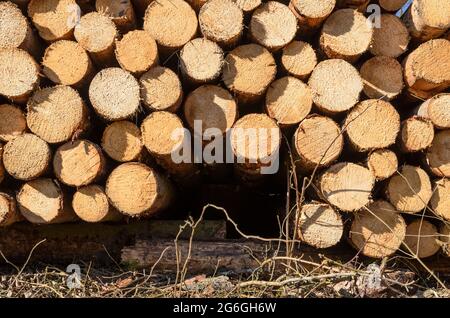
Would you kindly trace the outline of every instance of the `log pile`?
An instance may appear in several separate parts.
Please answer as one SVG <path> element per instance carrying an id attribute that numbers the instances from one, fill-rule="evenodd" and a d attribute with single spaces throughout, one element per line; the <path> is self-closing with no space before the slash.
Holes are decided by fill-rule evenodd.
<path id="1" fill-rule="evenodd" d="M 206 0 L 94 0 L 0 1 L 0 231 L 17 223 L 49 224 L 73 222 L 119 222 L 130 219 L 160 216 L 177 202 L 184 192 L 193 193 L 212 176 L 220 176 L 220 182 L 261 190 L 277 188 L 278 193 L 290 192 L 270 176 L 286 178 L 285 166 L 297 176 L 299 186 L 307 179 L 309 188 L 296 210 L 294 238 L 315 248 L 327 248 L 346 240 L 364 256 L 382 258 L 398 253 L 421 258 L 432 256 L 440 250 L 450 257 L 450 43 L 448 36 L 450 25 L 449 1 L 415 0 L 403 16 L 395 14 L 407 1 L 307 0 L 276 1 Z M 369 3 L 379 4 L 381 15 L 373 19 L 366 10 Z M 260 216 L 253 222 L 266 222 Z"/>

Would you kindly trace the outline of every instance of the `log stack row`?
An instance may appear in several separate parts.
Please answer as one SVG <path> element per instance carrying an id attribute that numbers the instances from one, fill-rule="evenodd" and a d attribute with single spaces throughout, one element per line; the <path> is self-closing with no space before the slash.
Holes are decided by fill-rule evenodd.
<path id="1" fill-rule="evenodd" d="M 305 0 L 278 1 L 202 0 L 95 0 L 18 0 L 0 2 L 0 227 L 22 221 L 43 224 L 79 221 L 94 222 L 119 221 L 126 217 L 150 217 L 169 208 L 179 193 L 187 189 L 194 191 L 204 180 L 204 173 L 221 175 L 228 182 L 237 182 L 250 187 L 263 187 L 272 174 L 281 173 L 288 148 L 300 183 L 305 177 L 312 182 L 304 203 L 297 207 L 296 235 L 301 241 L 318 248 L 332 247 L 345 237 L 363 255 L 376 258 L 388 257 L 399 250 L 411 256 L 427 257 L 441 251 L 450 256 L 450 42 L 446 33 L 450 26 L 450 2 L 438 0 L 415 0 L 401 18 L 394 15 L 407 1 Z M 378 4 L 380 16 L 367 9 L 370 2 Z M 225 169 L 224 160 L 235 163 L 233 171 Z"/>

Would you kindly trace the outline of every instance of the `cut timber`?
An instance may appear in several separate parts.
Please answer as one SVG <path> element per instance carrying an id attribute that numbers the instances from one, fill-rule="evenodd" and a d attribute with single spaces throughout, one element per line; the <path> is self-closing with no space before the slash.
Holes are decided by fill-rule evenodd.
<path id="1" fill-rule="evenodd" d="M 398 167 L 398 159 L 396 153 L 388 149 L 380 149 L 372 152 L 368 155 L 367 165 L 378 181 L 379 180 L 383 180 L 387 179 L 393 175 L 397 171 Z"/>
<path id="2" fill-rule="evenodd" d="M 352 147 L 357 151 L 362 152 L 389 147 L 395 143 L 398 134 L 400 130 L 400 116 L 396 109 L 388 102 L 371 98 L 360 103 L 350 111 L 344 122 L 344 127 L 345 133 Z"/>
<path id="3" fill-rule="evenodd" d="M 209 85 L 203 85 L 192 92 L 186 99 L 184 106 L 184 111 L 185 117 L 190 129 L 195 130 L 195 121 L 201 121 L 202 129 L 201 133 L 206 135 L 206 129 L 220 129 L 221 134 L 225 134 L 234 124 L 238 117 L 238 111 L 236 102 L 227 90 L 217 86 Z"/>
<path id="4" fill-rule="evenodd" d="M 415 94 L 420 96 L 420 92 L 423 91 L 433 94 L 441 92 L 450 87 L 450 56 L 448 53 L 450 50 L 450 41 L 443 39 L 437 39 L 426 42 L 420 45 L 418 48 L 408 55 L 404 62 L 404 75 L 406 84 L 412 92 L 419 91 L 419 92 Z"/>
<path id="5" fill-rule="evenodd" d="M 414 0 L 411 7 L 407 12 L 404 19 L 409 29 L 411 36 L 416 40 L 422 42 L 435 38 L 437 38 L 444 34 L 450 26 L 450 2 L 439 0 Z"/>
<path id="6" fill-rule="evenodd" d="M 416 111 L 416 115 L 430 119 L 434 125 L 438 129 L 450 129 L 450 94 L 438 94 L 421 104 Z"/>
<path id="7" fill-rule="evenodd" d="M 431 146 L 428 150 L 426 154 L 426 163 L 428 167 L 433 174 L 438 177 L 445 177 L 450 178 L 450 130 L 446 130 L 436 133 L 435 137 Z"/>
<path id="8" fill-rule="evenodd" d="M 148 32 L 141 30 L 134 30 L 125 34 L 121 40 L 116 41 L 116 50 L 115 52 L 117 60 L 123 69 L 137 76 L 142 74 L 158 63 L 158 49 L 155 41 Z"/>
<path id="9" fill-rule="evenodd" d="M 375 178 L 369 169 L 353 163 L 347 162 L 342 162 L 334 165 L 329 168 L 319 177 L 318 184 L 321 196 L 332 205 L 341 210 L 347 212 L 357 211 L 367 205 L 370 201 L 371 195 L 375 182 Z"/>
<path id="10" fill-rule="evenodd" d="M 265 47 L 269 50 L 273 52 L 277 51 L 291 42 L 294 38 L 297 32 L 297 19 L 287 6 L 279 2 L 269 1 L 259 7 L 254 11 L 251 19 L 249 28 L 250 36 L 255 42 Z"/>
<path id="11" fill-rule="evenodd" d="M 30 54 L 23 50 L 15 48 L 10 49 L 0 49 L 0 94 L 13 101 L 19 103 L 25 103 L 32 91 L 38 87 L 39 81 L 39 66 L 31 56 Z"/>
<path id="12" fill-rule="evenodd" d="M 19 48 L 27 51 L 36 58 L 39 58 L 41 50 L 39 41 L 35 34 L 32 30 L 26 18 L 15 4 L 8 1 L 0 3 L 0 49 L 7 48 Z"/>
<path id="13" fill-rule="evenodd" d="M 102 187 L 97 185 L 90 185 L 79 188 L 73 196 L 72 206 L 74 211 L 80 219 L 86 222 L 97 222 L 118 221 L 122 219 L 122 215 L 109 204 L 108 199 Z"/>
<path id="14" fill-rule="evenodd" d="M 403 74 L 403 70 L 401 64 L 396 59 L 385 56 L 377 56 L 365 62 L 361 68 L 360 72 L 364 85 L 364 92 L 369 98 L 391 100 L 397 97 L 402 91 L 404 87 Z"/>
<path id="15" fill-rule="evenodd" d="M 433 141 L 434 137 L 434 129 L 433 125 L 431 121 L 427 119 L 422 117 L 415 116 L 409 118 L 402 122 L 401 128 L 401 132 L 399 135 L 399 143 L 400 149 L 404 152 L 409 153 L 421 151 L 430 147 Z"/>
<path id="16" fill-rule="evenodd" d="M 19 209 L 24 218 L 31 223 L 40 224 L 62 223 L 64 222 L 75 221 L 77 218 L 73 211 L 67 205 L 62 191 L 59 185 L 54 180 L 46 178 L 39 178 L 25 183 L 20 189 L 16 196 Z"/>
<path id="17" fill-rule="evenodd" d="M 0 104 L 0 141 L 8 142 L 9 141 L 24 133 L 27 127 L 26 119 L 25 115 L 21 109 L 13 105 L 7 104 Z"/>
<path id="18" fill-rule="evenodd" d="M 172 200 L 174 195 L 172 186 L 169 181 L 147 166 L 140 163 L 124 163 L 116 168 L 110 175 L 106 183 L 106 193 L 112 205 L 124 214 L 134 217 L 148 216 L 152 215 L 169 206 Z"/>
<path id="19" fill-rule="evenodd" d="M 339 8 L 349 8 L 357 10 L 360 12 L 365 12 L 368 4 L 369 4 L 370 0 L 337 0 L 336 6 Z"/>
<path id="20" fill-rule="evenodd" d="M 157 65 L 141 76 L 140 80 L 139 80 L 141 88 L 141 97 L 144 105 L 151 111 L 163 111 L 176 112 L 182 103 L 183 95 L 182 85 L 176 73 L 174 73 L 171 69 Z"/>
<path id="21" fill-rule="evenodd" d="M 352 63 L 356 62 L 362 54 L 368 50 L 372 40 L 373 32 L 372 26 L 368 19 L 362 14 L 360 12 L 350 9 L 341 9 L 331 14 L 324 24 L 320 38 L 320 45 L 324 53 L 331 59 L 335 58 L 342 59 Z"/>
<path id="22" fill-rule="evenodd" d="M 365 256 L 376 258 L 382 258 L 390 256 L 396 252 L 400 247 L 405 237 L 406 231 L 406 224 L 400 213 L 389 203 L 385 201 L 376 201 L 367 206 L 367 208 L 355 214 L 349 234 L 352 245 Z"/>
<path id="23" fill-rule="evenodd" d="M 59 147 L 56 152 L 53 161 L 53 167 L 55 175 L 61 182 L 69 186 L 78 187 L 90 184 L 100 177 L 104 171 L 105 165 L 105 161 L 101 149 L 95 144 L 86 140 L 78 140 L 73 142 L 69 142 Z"/>
<path id="24" fill-rule="evenodd" d="M 115 40 L 118 36 L 118 32 L 115 25 L 110 18 L 97 12 L 91 12 L 82 16 L 79 22 L 75 27 L 74 34 L 75 38 L 82 48 L 88 52 L 95 63 L 102 66 L 106 65 L 110 66 L 114 64 L 115 60 L 115 56 L 114 52 L 115 46 Z"/>
<path id="25" fill-rule="evenodd" d="M 443 218 L 448 221 L 450 221 L 450 179 L 444 177 L 443 179 L 436 181 L 434 185 L 433 194 L 430 201 L 430 207 L 435 214 Z"/>
<path id="26" fill-rule="evenodd" d="M 186 43 L 180 53 L 180 57 L 181 71 L 184 77 L 192 84 L 200 84 L 216 82 L 219 78 L 221 74 L 224 61 L 224 55 L 222 49 L 214 42 L 204 38 L 197 38 Z"/>
<path id="27" fill-rule="evenodd" d="M 323 0 L 319 1 L 315 0 L 290 0 L 289 6 L 291 10 L 298 19 L 299 29 L 299 33 L 308 33 L 317 29 L 321 26 L 323 22 L 332 12 L 336 4 L 336 0 Z"/>
<path id="28" fill-rule="evenodd" d="M 0 192 L 0 228 L 6 226 L 8 226 L 14 223 L 22 220 L 22 218 L 17 208 L 15 199 L 9 195 L 5 193 Z"/>
<path id="29" fill-rule="evenodd" d="M 335 245 L 340 241 L 343 234 L 343 230 L 344 228 L 342 219 L 339 213 L 334 210 L 330 205 L 319 203 L 310 203 L 302 206 L 298 223 L 298 232 L 300 239 L 309 245 L 318 248 L 327 248 Z"/>
<path id="30" fill-rule="evenodd" d="M 200 29 L 204 37 L 218 43 L 221 47 L 230 48 L 236 45 L 240 41 L 243 31 L 244 26 L 243 21 L 243 11 L 231 0 L 210 0 L 202 7 L 199 13 L 199 21 Z"/>
<path id="31" fill-rule="evenodd" d="M 29 100 L 27 104 L 27 116 L 26 121 L 29 128 L 32 132 L 44 140 L 49 143 L 60 143 L 70 140 L 74 135 L 86 130 L 89 123 L 88 118 L 87 109 L 78 92 L 69 86 L 55 86 L 36 91 Z"/>
<path id="32" fill-rule="evenodd" d="M 407 1 L 408 0 L 378 0 L 379 4 L 384 10 L 392 12 L 401 9 L 403 6 Z"/>
<path id="33" fill-rule="evenodd" d="M 110 17 L 117 26 L 120 31 L 124 33 L 131 30 L 136 28 L 136 19 L 134 9 L 130 0 L 119 0 L 121 1 L 113 0 L 96 0 L 95 5 L 97 11 Z"/>
<path id="34" fill-rule="evenodd" d="M 134 115 L 138 110 L 140 102 L 140 89 L 137 80 L 128 72 L 119 68 L 106 68 L 99 72 L 94 78 L 90 84 L 89 91 L 89 98 L 94 109 L 99 116 L 108 121 L 115 121 L 125 119 Z"/>
<path id="35" fill-rule="evenodd" d="M 363 82 L 359 73 L 353 66 L 344 60 L 336 59 L 321 61 L 316 67 L 312 73 L 308 83 L 313 92 L 313 100 L 316 106 L 323 112 L 329 114 L 335 114 L 346 111 L 353 107 L 359 100 L 360 94 L 363 89 Z"/>
<path id="36" fill-rule="evenodd" d="M 410 165 L 406 165 L 389 180 L 386 193 L 388 199 L 398 211 L 413 214 L 421 211 L 427 207 L 432 195 L 432 191 L 430 179 L 426 172 L 420 168 Z"/>
<path id="37" fill-rule="evenodd" d="M 370 47 L 370 51 L 373 55 L 382 56 L 386 56 L 396 58 L 406 52 L 410 39 L 408 30 L 401 20 L 393 14 L 382 14 L 380 18 L 380 27 L 374 27 L 373 39 Z"/>
<path id="38" fill-rule="evenodd" d="M 237 4 L 240 9 L 242 9 L 245 15 L 249 15 L 250 14 L 260 6 L 262 2 L 261 0 L 232 0 L 233 2 Z"/>
<path id="39" fill-rule="evenodd" d="M 107 126 L 103 133 L 102 142 L 102 149 L 114 160 L 121 162 L 135 161 L 141 153 L 143 147 L 140 130 L 134 123 L 127 121 L 118 121 Z"/>
<path id="40" fill-rule="evenodd" d="M 3 150 L 4 146 L 0 143 L 0 184 L 2 183 L 5 177 L 5 169 L 3 163 Z"/>
<path id="41" fill-rule="evenodd" d="M 310 113 L 312 106 L 312 93 L 310 88 L 300 80 L 294 77 L 286 76 L 275 81 L 270 85 L 267 91 L 265 105 L 267 114 L 272 118 L 275 119 L 281 128 L 295 125 L 299 123 Z"/>
<path id="42" fill-rule="evenodd" d="M 94 73 L 94 69 L 91 61 L 87 53 L 77 42 L 65 40 L 61 40 L 51 44 L 45 51 L 42 64 L 43 66 L 43 73 L 52 81 L 57 84 L 68 85 L 72 85 L 78 88 L 88 84 Z"/>
<path id="43" fill-rule="evenodd" d="M 274 168 L 278 169 L 276 162 L 279 161 L 279 151 L 281 144 L 281 131 L 274 120 L 264 114 L 248 114 L 237 121 L 234 125 L 231 132 L 231 147 L 234 154 L 237 159 L 237 167 L 242 172 L 251 174 L 255 173 L 257 175 L 275 173 L 270 169 Z"/>
<path id="44" fill-rule="evenodd" d="M 73 29 L 77 22 L 78 14 L 80 13 L 80 9 L 75 0 L 30 0 L 28 7 L 28 15 L 42 38 L 46 41 L 51 42 L 63 39 L 70 39 L 73 34 Z"/>
<path id="45" fill-rule="evenodd" d="M 188 3 L 182 0 L 159 0 L 151 2 L 146 11 L 143 28 L 150 33 L 159 45 L 160 53 L 171 53 L 181 48 L 189 41 L 194 38 L 197 32 L 197 27 L 198 23 L 196 14 L 195 12 Z"/>
<path id="46" fill-rule="evenodd" d="M 302 80 L 307 80 L 307 79 L 317 65 L 317 57 L 316 53 L 310 44 L 306 42 L 300 41 L 293 41 L 285 47 L 284 46 L 281 61 L 281 65 L 288 74 L 298 78 Z"/>
<path id="47" fill-rule="evenodd" d="M 404 249 L 406 253 L 411 254 L 420 258 L 424 258 L 429 257 L 435 254 L 440 250 L 440 246 L 438 242 L 439 238 L 439 233 L 435 225 L 425 220 L 421 219 L 422 220 L 416 220 L 411 223 L 407 226 L 405 239 L 404 243 L 408 248 Z"/>
<path id="48" fill-rule="evenodd" d="M 440 240 L 444 243 L 442 246 L 442 251 L 445 256 L 450 257 L 450 226 L 445 224 L 442 224 L 440 230 Z"/>
<path id="49" fill-rule="evenodd" d="M 178 178 L 189 177 L 193 175 L 196 171 L 190 155 L 182 152 L 186 149 L 185 145 L 190 145 L 190 136 L 184 128 L 181 119 L 175 114 L 168 112 L 161 111 L 152 113 L 144 120 L 141 126 L 141 131 L 144 145 L 150 153 L 154 156 L 158 163 L 170 173 Z M 182 159 L 186 159 L 183 163 Z"/>
<path id="50" fill-rule="evenodd" d="M 21 135 L 10 141 L 4 146 L 3 161 L 5 169 L 10 175 L 16 179 L 27 181 L 38 177 L 45 173 L 49 166 L 51 158 L 51 150 L 48 144 L 43 140 L 35 135 L 26 133 Z"/>
<path id="51" fill-rule="evenodd" d="M 241 103 L 254 103 L 261 99 L 268 87 L 275 77 L 277 69 L 275 61 L 271 53 L 261 46 L 256 44 L 250 44 L 237 47 L 226 56 L 223 72 L 223 81 L 230 91 L 236 95 Z"/>
<path id="52" fill-rule="evenodd" d="M 327 166 L 337 159 L 341 154 L 344 144 L 344 140 L 339 126 L 330 118 L 316 115 L 311 115 L 301 122 L 293 138 L 292 147 L 295 155 L 295 163 L 300 172 L 310 172 L 317 168 Z"/>

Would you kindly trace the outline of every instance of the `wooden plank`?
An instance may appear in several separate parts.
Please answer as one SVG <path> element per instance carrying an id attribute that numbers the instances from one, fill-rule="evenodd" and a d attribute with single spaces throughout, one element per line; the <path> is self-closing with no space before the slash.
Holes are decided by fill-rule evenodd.
<path id="1" fill-rule="evenodd" d="M 138 239 L 173 239 L 178 234 L 180 227 L 185 222 L 178 220 L 137 220 L 128 224 L 118 223 L 73 223 L 35 226 L 28 223 L 18 223 L 8 227 L 0 228 L 0 250 L 7 259 L 12 262 L 24 262 L 35 245 L 43 240 L 46 240 L 34 249 L 30 262 L 46 262 L 54 264 L 66 264 L 76 260 L 97 261 L 101 263 L 108 263 L 119 260 L 121 250 L 124 246 L 133 244 Z M 225 239 L 226 233 L 226 222 L 221 220 L 205 220 L 197 226 L 194 239 L 211 241 Z M 191 228 L 187 227 L 180 235 L 180 239 L 188 239 L 191 234 Z M 0 264 L 4 263 L 4 259 L 0 256 Z"/>

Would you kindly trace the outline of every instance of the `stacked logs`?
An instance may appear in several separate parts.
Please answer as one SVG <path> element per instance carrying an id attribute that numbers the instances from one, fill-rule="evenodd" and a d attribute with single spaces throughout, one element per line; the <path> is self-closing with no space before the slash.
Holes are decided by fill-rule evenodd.
<path id="1" fill-rule="evenodd" d="M 402 18 L 394 15 L 407 1 L 378 0 L 382 13 L 377 24 L 372 24 L 367 0 L 292 0 L 287 4 L 278 1 L 202 0 L 117 0 L 21 0 L 0 2 L 0 227 L 23 221 L 39 224 L 79 221 L 102 222 L 155 216 L 172 206 L 179 192 L 196 189 L 205 174 L 221 172 L 227 182 L 234 182 L 250 187 L 265 187 L 272 174 L 282 174 L 282 162 L 288 161 L 300 184 L 306 180 L 311 189 L 297 210 L 295 238 L 317 248 L 329 248 L 346 238 L 362 255 L 382 259 L 399 251 L 415 257 L 428 257 L 441 250 L 450 257 L 450 93 L 450 42 L 446 33 L 450 26 L 450 2 L 437 0 L 415 0 Z M 224 169 L 223 161 L 235 163 L 232 171 Z"/>

